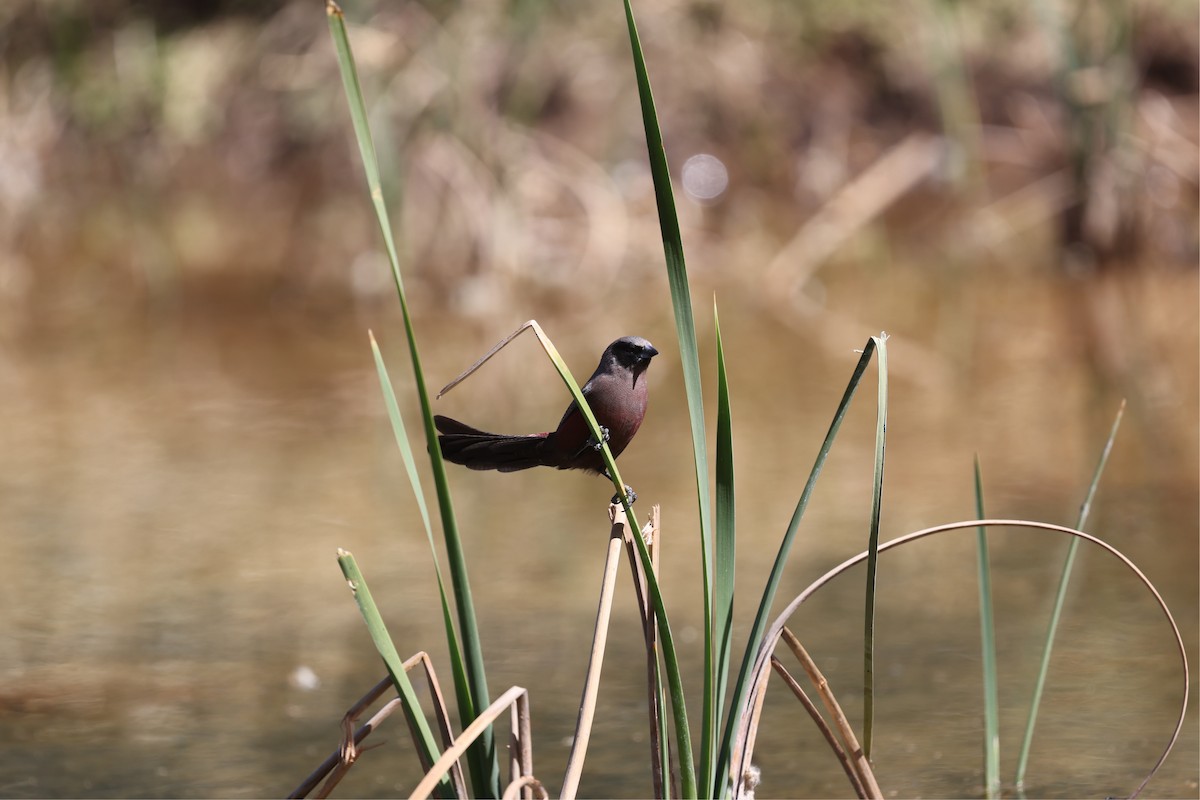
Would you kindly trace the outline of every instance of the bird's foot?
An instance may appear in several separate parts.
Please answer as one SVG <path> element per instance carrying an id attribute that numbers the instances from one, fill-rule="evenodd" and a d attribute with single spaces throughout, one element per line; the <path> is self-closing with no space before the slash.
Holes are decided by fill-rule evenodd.
<path id="1" fill-rule="evenodd" d="M 601 439 L 598 443 L 592 439 L 592 448 L 599 453 L 603 448 L 603 444 L 608 442 L 610 438 L 609 429 L 604 426 L 599 426 L 601 434 Z"/>
<path id="2" fill-rule="evenodd" d="M 629 485 L 625 485 L 624 490 L 631 506 L 636 502 L 637 494 Z M 611 500 L 612 504 L 620 505 L 622 498 L 620 494 L 615 494 Z"/>

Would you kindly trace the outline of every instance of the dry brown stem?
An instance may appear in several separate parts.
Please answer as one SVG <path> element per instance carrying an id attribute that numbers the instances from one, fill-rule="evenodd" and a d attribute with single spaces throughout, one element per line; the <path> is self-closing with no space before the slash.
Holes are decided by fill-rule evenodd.
<path id="1" fill-rule="evenodd" d="M 577 723 L 560 796 L 565 800 L 571 800 L 575 797 L 590 737 L 606 643 L 621 547 L 628 524 L 623 509 L 616 505 L 610 505 L 611 527 L 591 652 Z"/>
<path id="2" fill-rule="evenodd" d="M 795 679 L 787 670 L 776 656 L 771 656 L 771 664 L 803 706 L 813 720 L 842 765 L 856 793 L 859 798 L 867 798 L 867 794 L 859 777 L 846 753 L 845 749 L 837 739 L 832 730 L 821 715 L 818 709 Z"/>
<path id="3" fill-rule="evenodd" d="M 881 798 L 882 794 L 869 763 L 844 713 L 829 687 L 828 682 L 793 632 L 785 626 L 782 631 L 782 638 L 804 669 L 834 721 L 845 748 L 844 752 L 849 754 L 855 777 L 868 794 L 860 795 Z"/>
<path id="4" fill-rule="evenodd" d="M 342 720 L 343 738 L 339 748 L 332 754 L 290 794 L 289 798 L 306 798 L 321 781 L 326 780 L 316 797 L 326 798 L 365 750 L 357 746 L 401 705 L 400 697 L 389 701 L 355 732 L 353 724 L 367 708 L 383 696 L 392 684 L 391 677 L 385 677 L 364 695 L 347 711 Z M 422 667 L 435 705 L 435 715 L 444 748 L 451 746 L 454 740 L 443 695 L 431 661 L 427 653 L 419 651 L 404 662 L 404 671 L 409 672 L 420 663 Z M 461 766 L 454 764 L 451 777 L 459 797 L 467 796 Z"/>

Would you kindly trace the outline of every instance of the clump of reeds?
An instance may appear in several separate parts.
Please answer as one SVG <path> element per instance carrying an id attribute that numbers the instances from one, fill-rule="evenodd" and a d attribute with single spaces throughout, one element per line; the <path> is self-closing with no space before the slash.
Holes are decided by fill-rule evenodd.
<path id="1" fill-rule="evenodd" d="M 1031 711 L 1016 784 L 1021 785 L 1049 654 L 1078 542 L 1087 541 L 1119 559 L 1152 593 L 1171 626 L 1182 663 L 1184 710 L 1188 688 L 1186 653 L 1177 627 L 1159 593 L 1131 561 L 1101 540 L 1078 529 L 1038 522 L 984 518 L 982 480 L 976 465 L 977 519 L 944 524 L 880 543 L 888 401 L 887 336 L 871 337 L 865 344 L 780 543 L 741 656 L 734 658 L 735 476 L 730 395 L 719 323 L 715 325 L 718 390 L 715 465 L 708 464 L 697 341 L 679 223 L 648 75 L 630 2 L 625 10 L 661 225 L 691 425 L 699 517 L 704 638 L 699 738 L 694 742 L 673 633 L 658 581 L 661 523 L 657 506 L 644 526 L 639 525 L 608 447 L 603 445 L 604 460 L 622 504 L 609 507 L 610 535 L 592 648 L 572 749 L 561 784 L 560 797 L 574 798 L 586 756 L 621 549 L 627 551 L 644 628 L 652 770 L 655 797 L 745 797 L 756 782 L 752 759 L 769 676 L 773 670 L 812 715 L 858 797 L 883 797 L 870 763 L 873 726 L 875 591 L 879 555 L 925 537 L 957 530 L 977 531 L 986 715 L 985 767 L 987 796 L 1000 795 L 995 655 L 991 618 L 986 529 L 1034 528 L 1071 536 Z M 412 796 L 545 797 L 549 790 L 533 771 L 528 691 L 514 686 L 494 701 L 489 699 L 470 584 L 434 423 L 364 104 L 340 9 L 328 0 L 329 17 L 358 143 L 399 299 L 422 416 L 423 445 L 429 452 L 454 602 L 450 601 L 434 545 L 434 533 L 410 442 L 378 345 L 370 339 L 387 407 L 433 553 L 460 725 L 455 735 L 434 669 L 424 652 L 402 662 L 352 554 L 339 552 L 339 562 L 389 674 L 346 713 L 342 746 L 293 793 L 304 797 L 319 785 L 324 797 L 361 754 L 360 742 L 398 708 L 403 711 L 426 775 Z M 878 369 L 876 438 L 868 548 L 813 582 L 773 618 L 771 612 L 794 539 L 840 427 L 872 360 Z M 853 566 L 866 562 L 863 680 L 864 715 L 860 734 L 856 734 L 812 657 L 786 625 L 791 614 L 815 592 Z M 532 329 L 599 441 L 604 440 L 573 376 L 542 328 L 531 320 L 494 348 L 480 363 L 525 329 Z M 435 737 L 418 703 L 408 672 L 421 664 L 434 702 L 439 735 Z M 816 688 L 831 723 L 774 651 L 782 640 Z M 492 724 L 508 711 L 510 723 L 508 778 L 503 784 Z M 1115 423 L 1076 523 L 1082 528 L 1117 428 Z M 356 719 L 393 687 L 398 695 L 356 730 Z M 1137 794 L 1165 759 L 1182 726 L 1183 710 L 1169 742 Z"/>

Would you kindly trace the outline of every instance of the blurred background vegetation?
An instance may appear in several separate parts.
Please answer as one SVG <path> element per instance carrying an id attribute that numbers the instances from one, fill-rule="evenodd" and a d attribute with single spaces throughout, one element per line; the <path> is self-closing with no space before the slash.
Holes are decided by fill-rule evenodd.
<path id="1" fill-rule="evenodd" d="M 677 167 L 697 152 L 715 156 L 728 174 L 728 187 L 691 213 L 693 269 L 754 296 L 782 288 L 799 291 L 824 261 L 910 266 L 942 279 L 990 270 L 1053 272 L 1082 281 L 1109 271 L 1190 271 L 1196 266 L 1196 8 L 1193 2 L 928 2 L 783 3 L 653 2 L 641 9 L 657 74 L 669 154 Z M 376 242 L 363 206 L 327 34 L 311 3 L 243 0 L 174 2 L 13 0 L 0 13 L 3 49 L 3 295 L 9 332 L 68 318 L 81 299 L 124 309 L 161 308 L 186 297 L 346 306 L 386 289 L 371 256 Z M 605 4 L 514 2 L 349 2 L 365 77 L 378 100 L 377 122 L 403 211 L 412 275 L 429 302 L 470 319 L 509 318 L 514 296 L 528 306 L 579 311 L 615 276 L 659 276 L 624 43 Z M 866 172 L 875 180 L 857 196 L 847 187 Z M 1123 353 L 1104 352 L 1101 366 L 1120 370 Z"/>
<path id="2" fill-rule="evenodd" d="M 281 794 L 333 747 L 339 714 L 379 673 L 333 564 L 334 546 L 353 548 L 415 650 L 438 634 L 431 583 L 371 367 L 364 329 L 374 327 L 391 358 L 401 354 L 395 301 L 363 185 L 321 1 L 9 0 L 0 6 L 0 453 L 0 532 L 15 554 L 0 573 L 1 793 L 165 796 Z M 739 451 L 746 567 L 756 586 L 795 491 L 849 371 L 849 351 L 883 328 L 892 334 L 891 534 L 971 514 L 969 458 L 979 451 L 994 492 L 990 512 L 1070 522 L 1120 396 L 1131 403 L 1095 522 L 1164 586 L 1196 653 L 1199 326 L 1197 310 L 1200 12 L 1189 0 L 934 0 L 827 2 L 644 0 L 635 4 L 676 185 L 699 318 L 714 291 L 722 303 Z M 580 377 L 618 334 L 642 333 L 658 344 L 652 412 L 624 475 L 679 528 L 677 604 L 695 605 L 686 433 L 654 202 L 623 20 L 617 3 L 346 1 L 345 7 L 375 129 L 431 381 L 449 379 L 526 318 L 539 318 Z M 458 476 L 466 530 L 480 530 L 473 553 L 501 666 L 492 679 L 541 686 L 532 707 L 551 764 L 564 752 L 592 605 L 604 530 L 562 532 L 564 518 L 596 524 L 607 489 L 578 475 Z M 445 401 L 447 412 L 489 429 L 544 430 L 567 402 L 530 344 Z M 891 604 L 911 615 L 895 656 L 932 681 L 917 696 L 960 690 L 937 637 L 956 606 L 973 604 L 971 552 L 951 570 L 932 547 L 896 575 L 920 575 L 935 595 Z M 868 424 L 846 446 L 859 462 L 830 463 L 830 502 L 811 513 L 821 534 L 800 557 L 840 558 L 859 550 L 866 484 Z M 582 794 L 645 793 L 645 775 L 627 758 L 624 728 L 642 725 L 637 674 L 605 678 L 617 706 L 592 747 L 601 769 Z M 1016 636 L 1038 636 L 1058 557 L 1027 546 L 997 555 L 1015 570 Z M 885 790 L 972 794 L 979 776 L 887 764 L 889 751 L 915 764 L 902 716 L 878 742 Z M 1140 659 L 1139 616 L 1120 628 L 1120 595 L 1075 630 L 1120 629 L 1072 656 L 1071 665 L 1109 664 L 1114 692 L 1129 679 L 1112 652 Z M 1133 739 L 1086 745 L 1098 771 L 1118 753 L 1147 762 L 1170 713 L 1133 696 L 1116 716 Z M 1161 787 L 1162 795 L 1196 793 L 1194 724 Z M 970 687 L 947 740 L 930 748 L 975 747 Z M 405 779 L 364 766 L 353 794 L 394 793 Z M 812 784 L 764 783 L 764 793 L 841 791 L 811 766 Z M 495 520 L 513 494 L 540 499 L 533 520 Z M 1082 785 L 1066 777 L 1034 793 L 1076 795 Z M 794 759 L 759 746 L 767 766 L 794 768 Z M 965 616 L 961 659 L 974 656 L 972 615 Z M 1025 688 L 1017 687 L 1009 726 L 1014 744 Z M 508 619 L 518 609 L 539 617 L 537 632 Z M 927 584 L 932 563 L 945 571 L 945 594 Z M 636 623 L 627 609 L 628 653 L 637 661 Z"/>

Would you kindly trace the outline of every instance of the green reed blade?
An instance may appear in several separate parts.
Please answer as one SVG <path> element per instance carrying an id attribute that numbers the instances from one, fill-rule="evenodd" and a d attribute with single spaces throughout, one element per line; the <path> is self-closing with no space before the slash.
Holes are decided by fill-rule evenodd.
<path id="1" fill-rule="evenodd" d="M 985 792 L 988 799 L 1000 797 L 1001 789 L 999 771 L 1000 746 L 999 739 L 998 680 L 996 657 L 995 636 L 987 531 L 983 525 L 977 529 L 977 561 L 980 611 L 981 655 L 983 674 L 985 725 Z M 974 462 L 974 487 L 977 519 L 985 519 L 981 470 L 979 460 L 977 455 Z"/>
<path id="2" fill-rule="evenodd" d="M 328 19 L 370 195 L 387 253 L 401 308 L 416 388 L 421 407 L 426 439 L 439 506 L 451 578 L 458 614 L 469 694 L 458 692 L 457 697 L 461 724 L 464 729 L 476 718 L 478 710 L 490 705 L 482 651 L 467 569 L 440 450 L 437 444 L 436 431 L 400 270 L 400 264 L 388 217 L 375 149 L 369 126 L 364 100 L 341 9 L 331 0 L 327 0 Z M 467 760 L 475 793 L 480 796 L 500 797 L 500 778 L 493 731 L 490 726 L 468 752 Z"/>
<path id="3" fill-rule="evenodd" d="M 699 361 L 692 307 L 681 236 L 666 157 L 646 65 L 630 1 L 624 0 L 624 4 L 661 230 L 688 407 L 691 430 L 700 522 L 704 624 L 704 702 L 701 743 L 701 774 L 706 792 L 713 783 L 715 747 L 715 711 L 719 702 L 714 690 L 712 607 L 712 574 L 709 562 L 712 545 L 709 476 Z M 681 745 L 682 792 L 686 798 L 694 793 L 694 765 L 684 758 Z"/>
<path id="4" fill-rule="evenodd" d="M 383 660 L 395 687 L 402 700 L 402 706 L 411 730 L 416 732 L 414 739 L 423 768 L 429 770 L 441 754 L 398 653 L 352 553 L 338 549 L 338 562 L 355 598 L 374 644 Z M 454 797 L 454 790 L 448 774 L 438 783 L 438 794 L 442 797 Z"/>
<path id="5" fill-rule="evenodd" d="M 411 446 L 390 378 L 379 347 L 372 333 L 368 331 L 377 371 L 395 438 L 420 511 L 429 544 L 441 606 L 456 697 L 471 697 L 466 669 L 453 619 L 453 615 L 445 587 L 427 506 Z"/>
<path id="6" fill-rule="evenodd" d="M 782 578 L 783 570 L 797 531 L 828 455 L 863 375 L 880 340 L 872 336 L 866 344 L 858 361 L 821 446 L 779 548 L 760 601 L 739 670 L 732 696 L 730 710 L 723 731 L 717 771 L 717 783 L 711 787 L 713 797 L 725 797 L 728 793 L 728 782 L 726 778 L 732 756 L 732 747 L 744 708 L 750 680 L 754 677 L 755 661 L 767 627 L 770 610 Z"/>
<path id="7" fill-rule="evenodd" d="M 1023 789 L 1041 700 L 1044 690 L 1054 643 L 1066 596 L 1068 585 L 1076 556 L 1079 538 L 1072 538 L 1067 550 L 1049 622 L 1038 673 L 1016 771 L 1015 784 L 1019 791 Z M 1106 466 L 1118 432 L 1127 403 L 1122 400 L 1095 470 L 1084 501 L 1081 505 L 1076 524 L 1076 529 L 1082 529 L 1087 521 L 1100 479 Z"/>
<path id="8" fill-rule="evenodd" d="M 876 434 L 872 502 L 868 551 L 864 621 L 864 722 L 862 742 L 864 754 L 870 758 L 873 734 L 874 704 L 874 635 L 879 533 L 882 499 L 887 420 L 887 406 L 888 394 L 886 333 L 875 339 L 878 351 L 878 388 Z"/>
<path id="9" fill-rule="evenodd" d="M 720 731 L 722 722 L 722 701 L 726 694 L 732 650 L 732 627 L 734 600 L 736 551 L 735 480 L 730 399 L 724 350 L 716 304 L 714 300 L 714 327 L 717 347 L 718 399 L 715 460 L 715 497 L 714 604 L 713 625 L 715 644 L 715 706 L 712 731 Z"/>

